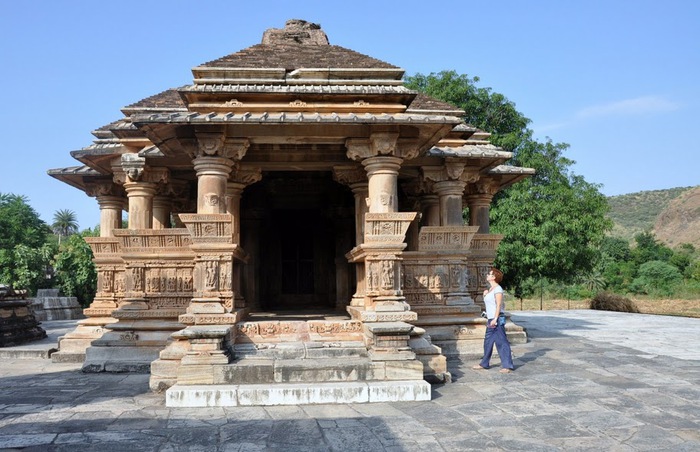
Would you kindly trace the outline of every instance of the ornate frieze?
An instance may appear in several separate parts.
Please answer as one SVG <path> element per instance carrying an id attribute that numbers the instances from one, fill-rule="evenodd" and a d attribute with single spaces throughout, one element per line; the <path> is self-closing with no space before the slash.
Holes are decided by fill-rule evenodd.
<path id="1" fill-rule="evenodd" d="M 472 256 L 476 257 L 479 256 L 495 258 L 495 254 L 500 243 L 504 236 L 496 234 L 475 234 L 471 241 Z"/>
<path id="2" fill-rule="evenodd" d="M 323 336 L 332 336 L 340 334 L 355 333 L 362 333 L 362 323 L 357 321 L 344 321 L 340 322 L 332 321 L 310 321 L 308 324 L 309 332 Z"/>
<path id="3" fill-rule="evenodd" d="M 403 293 L 407 301 L 411 306 L 444 305 L 458 294 L 466 294 L 469 281 L 469 269 L 466 257 L 447 258 L 443 256 L 430 257 L 422 253 L 405 253 L 403 260 Z"/>
<path id="4" fill-rule="evenodd" d="M 421 228 L 419 235 L 419 251 L 441 251 L 452 252 L 458 250 L 469 250 L 472 246 L 472 241 L 474 236 L 478 230 L 478 226 L 425 226 Z"/>
<path id="5" fill-rule="evenodd" d="M 229 214 L 180 214 L 179 217 L 186 225 L 194 241 L 203 242 L 232 243 L 233 223 L 233 217 Z"/>
<path id="6" fill-rule="evenodd" d="M 406 232 L 411 223 L 417 216 L 417 212 L 391 212 L 389 213 L 367 213 L 365 216 L 365 243 L 370 244 L 390 244 L 403 243 Z"/>
<path id="7" fill-rule="evenodd" d="M 176 252 L 180 249 L 184 252 L 188 252 L 188 248 L 191 243 L 191 238 L 185 229 L 169 229 L 167 230 L 119 230 L 115 231 L 115 235 L 120 241 L 122 249 L 128 253 L 158 253 L 159 251 Z"/>
<path id="8" fill-rule="evenodd" d="M 109 257 L 120 258 L 121 252 L 121 245 L 119 240 L 114 237 L 88 237 L 84 240 L 89 244 L 95 258 L 105 258 Z"/>

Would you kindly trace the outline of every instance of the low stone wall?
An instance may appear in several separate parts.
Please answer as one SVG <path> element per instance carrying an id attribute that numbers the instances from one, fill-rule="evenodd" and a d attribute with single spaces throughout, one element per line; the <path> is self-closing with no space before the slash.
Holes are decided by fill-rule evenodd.
<path id="1" fill-rule="evenodd" d="M 63 297 L 59 296 L 59 289 L 39 289 L 36 298 L 30 300 L 30 308 L 33 312 L 36 320 L 41 321 L 84 319 L 82 308 L 78 302 L 76 297 Z"/>

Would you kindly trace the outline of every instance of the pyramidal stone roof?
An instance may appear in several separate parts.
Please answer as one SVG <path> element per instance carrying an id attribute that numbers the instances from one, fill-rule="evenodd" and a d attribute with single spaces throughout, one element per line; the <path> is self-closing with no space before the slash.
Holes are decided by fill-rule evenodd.
<path id="1" fill-rule="evenodd" d="M 321 29 L 320 25 L 300 20 L 294 19 L 286 22 L 284 29 L 269 29 L 264 32 L 261 44 L 255 45 L 232 54 L 204 64 L 200 67 L 266 68 L 283 68 L 289 72 L 300 68 L 369 68 L 400 69 L 395 66 L 352 50 L 330 44 L 326 35 Z"/>
<path id="2" fill-rule="evenodd" d="M 330 44 L 328 38 L 319 25 L 296 19 L 287 21 L 283 29 L 269 29 L 264 32 L 261 43 L 193 68 L 195 85 L 166 90 L 122 108 L 122 112 L 127 115 L 145 112 L 183 110 L 188 109 L 182 96 L 189 92 L 229 92 L 304 93 L 307 89 L 314 92 L 325 89 L 333 93 L 373 92 L 400 93 L 414 96 L 407 110 L 419 112 L 430 111 L 436 113 L 460 116 L 464 114 L 462 110 L 449 104 L 405 88 L 401 81 L 404 71 L 400 68 L 383 61 L 343 47 Z M 319 72 L 324 70 L 336 71 L 332 74 Z"/>

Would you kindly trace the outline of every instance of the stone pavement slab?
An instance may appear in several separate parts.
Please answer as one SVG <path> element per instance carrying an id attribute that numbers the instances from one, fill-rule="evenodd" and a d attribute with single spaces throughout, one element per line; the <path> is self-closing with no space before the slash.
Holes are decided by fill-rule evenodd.
<path id="1" fill-rule="evenodd" d="M 529 342 L 513 346 L 515 373 L 499 374 L 497 365 L 488 371 L 470 370 L 471 362 L 451 362 L 454 383 L 432 386 L 432 401 L 333 405 L 207 408 L 166 408 L 164 395 L 148 392 L 148 375 L 110 374 L 82 374 L 79 364 L 53 363 L 47 359 L 0 358 L 0 450 L 57 451 L 282 451 L 415 451 L 520 450 L 524 451 L 597 450 L 640 451 L 649 450 L 700 451 L 700 360 L 696 358 L 700 332 L 699 319 L 652 316 L 580 310 L 576 311 L 513 312 L 513 321 L 528 328 Z"/>

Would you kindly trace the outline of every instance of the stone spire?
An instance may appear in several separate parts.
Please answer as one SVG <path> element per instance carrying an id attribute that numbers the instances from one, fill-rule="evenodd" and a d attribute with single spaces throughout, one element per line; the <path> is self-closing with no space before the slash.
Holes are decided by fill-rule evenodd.
<path id="1" fill-rule="evenodd" d="M 318 24 L 308 22 L 304 20 L 294 19 L 286 21 L 284 29 L 276 29 L 272 28 L 265 31 L 263 35 L 262 42 L 263 45 L 298 44 L 305 45 L 329 45 L 328 37 Z"/>

